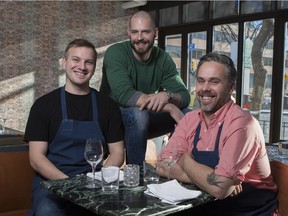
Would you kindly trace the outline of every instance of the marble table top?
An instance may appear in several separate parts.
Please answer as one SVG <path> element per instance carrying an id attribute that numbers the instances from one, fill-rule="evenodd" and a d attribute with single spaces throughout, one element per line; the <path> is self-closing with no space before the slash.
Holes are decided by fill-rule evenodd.
<path id="1" fill-rule="evenodd" d="M 130 188 L 123 185 L 121 181 L 120 185 L 119 192 L 115 194 L 108 194 L 103 192 L 101 188 L 97 189 L 90 189 L 85 187 L 90 178 L 85 176 L 74 177 L 74 178 L 50 181 L 45 181 L 41 183 L 43 187 L 63 198 L 92 211 L 93 212 L 99 215 L 108 216 L 112 216 L 116 215 L 127 216 L 137 215 L 141 216 L 152 215 L 170 215 L 193 207 L 214 200 L 212 196 L 205 192 L 202 193 L 198 198 L 186 201 L 176 205 L 173 205 L 164 203 L 159 199 L 145 194 L 144 191 L 148 188 L 143 183 L 143 179 L 139 186 Z M 288 164 L 288 160 L 287 156 L 283 156 L 279 153 L 277 145 L 269 145 L 265 147 L 270 160 L 276 160 Z M 182 185 L 190 189 L 200 189 L 193 185 Z M 166 179 L 161 178 L 160 182 L 166 181 Z M 98 181 L 98 185 L 102 183 Z"/>
<path id="2" fill-rule="evenodd" d="M 91 189 L 84 187 L 91 178 L 84 176 L 79 176 L 68 179 L 49 181 L 45 181 L 41 183 L 43 187 L 53 192 L 59 196 L 85 208 L 90 210 L 98 215 L 109 216 L 119 215 L 123 216 L 142 215 L 168 215 L 214 200 L 212 196 L 204 192 L 197 198 L 175 205 L 163 203 L 160 199 L 147 195 L 143 192 L 148 188 L 142 182 L 139 186 L 130 188 L 123 185 L 121 181 L 120 185 L 119 192 L 115 194 L 108 194 L 103 192 L 101 188 L 97 189 Z M 190 189 L 199 189 L 192 185 L 183 185 Z M 162 179 L 159 181 L 166 181 Z"/>

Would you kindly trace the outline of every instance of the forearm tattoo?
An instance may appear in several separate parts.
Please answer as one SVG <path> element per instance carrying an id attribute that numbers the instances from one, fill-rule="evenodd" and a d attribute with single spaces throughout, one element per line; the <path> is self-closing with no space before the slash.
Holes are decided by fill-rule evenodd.
<path id="1" fill-rule="evenodd" d="M 220 186 L 220 183 L 222 183 L 221 181 L 217 180 L 217 177 L 213 171 L 212 173 L 208 174 L 207 177 L 207 182 L 211 185 L 218 186 L 216 187 L 222 188 L 224 188 Z"/>

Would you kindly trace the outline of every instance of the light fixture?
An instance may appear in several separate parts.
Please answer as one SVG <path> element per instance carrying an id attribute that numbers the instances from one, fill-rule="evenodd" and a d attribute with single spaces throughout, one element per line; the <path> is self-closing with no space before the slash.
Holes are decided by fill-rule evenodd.
<path id="1" fill-rule="evenodd" d="M 131 1 L 123 3 L 122 6 L 123 9 L 135 8 L 136 7 L 143 6 L 147 4 L 147 0 L 131 0 Z"/>

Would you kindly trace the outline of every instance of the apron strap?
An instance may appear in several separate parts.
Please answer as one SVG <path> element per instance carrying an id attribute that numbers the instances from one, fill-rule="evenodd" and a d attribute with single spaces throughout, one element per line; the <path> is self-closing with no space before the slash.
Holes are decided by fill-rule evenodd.
<path id="1" fill-rule="evenodd" d="M 98 121 L 98 111 L 97 104 L 96 95 L 96 91 L 91 89 L 92 104 L 93 114 L 93 121 Z"/>
<path id="2" fill-rule="evenodd" d="M 193 146 L 193 150 L 195 148 L 197 148 L 197 142 L 198 144 L 201 128 L 201 123 L 200 121 L 196 129 L 196 133 L 194 137 L 193 144 L 194 148 Z M 222 131 L 223 125 L 224 122 L 222 122 L 221 126 L 220 126 L 218 131 L 216 140 L 215 145 L 215 149 L 213 149 L 218 151 L 219 147 L 220 136 Z"/>
<path id="3" fill-rule="evenodd" d="M 61 89 L 61 103 L 62 117 L 63 115 L 62 119 L 68 119 L 67 112 L 66 100 L 65 91 L 65 87 L 64 85 Z M 91 88 L 92 107 L 93 113 L 93 121 L 98 121 L 98 112 L 96 96 L 95 90 L 92 90 Z"/>
<path id="4" fill-rule="evenodd" d="M 64 85 L 61 89 L 61 103 L 62 115 L 62 119 L 67 119 L 67 113 L 66 102 L 65 91 L 65 87 Z"/>

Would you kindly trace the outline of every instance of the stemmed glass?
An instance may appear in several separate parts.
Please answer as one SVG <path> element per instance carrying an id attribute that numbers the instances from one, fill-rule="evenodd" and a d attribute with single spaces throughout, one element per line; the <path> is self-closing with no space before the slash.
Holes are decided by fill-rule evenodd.
<path id="1" fill-rule="evenodd" d="M 0 111 L 0 118 L 1 122 L 3 122 L 1 130 L 1 134 L 5 134 L 6 132 L 6 126 L 5 126 L 7 118 L 8 118 L 7 115 L 7 109 L 5 108 L 1 108 Z"/>
<path id="2" fill-rule="evenodd" d="M 93 139 L 88 139 L 86 142 L 84 153 L 84 156 L 87 162 L 91 165 L 92 169 L 93 177 L 93 182 L 86 187 L 91 188 L 99 188 L 100 186 L 95 183 L 95 171 L 97 166 L 101 161 L 103 158 L 103 147 L 102 142 L 101 140 Z"/>
<path id="3" fill-rule="evenodd" d="M 170 180 L 170 171 L 172 166 L 177 162 L 178 156 L 178 146 L 177 142 L 171 143 L 170 142 L 168 146 L 167 143 L 169 142 L 163 142 L 162 145 L 162 149 L 166 148 L 165 149 L 166 154 L 162 154 L 161 159 L 165 161 L 168 167 L 169 171 L 168 176 L 168 180 Z"/>

